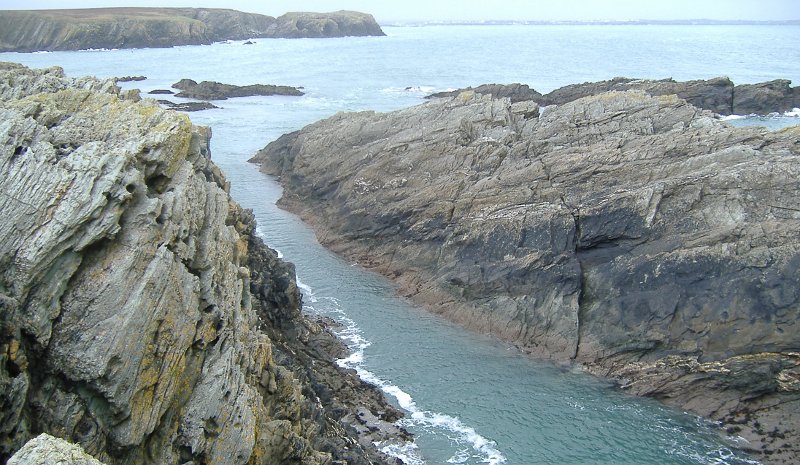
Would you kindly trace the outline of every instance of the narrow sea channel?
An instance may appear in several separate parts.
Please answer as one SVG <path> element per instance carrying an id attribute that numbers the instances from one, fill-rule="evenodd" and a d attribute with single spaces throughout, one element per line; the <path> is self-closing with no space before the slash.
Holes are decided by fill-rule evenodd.
<path id="1" fill-rule="evenodd" d="M 189 114 L 193 121 L 213 129 L 212 156 L 231 182 L 233 197 L 246 208 L 253 208 L 265 241 L 295 264 L 304 293 L 305 310 L 337 318 L 355 354 L 343 362 L 383 388 L 391 400 L 408 412 L 403 424 L 417 436 L 415 445 L 394 452 L 413 463 L 442 464 L 736 464 L 755 463 L 735 450 L 722 432 L 697 417 L 666 408 L 651 400 L 626 396 L 608 383 L 570 369 L 537 362 L 496 341 L 460 329 L 398 298 L 390 282 L 334 255 L 318 244 L 312 231 L 295 216 L 275 207 L 282 188 L 246 160 L 274 138 L 339 111 L 371 110 L 384 111 L 420 103 L 424 95 L 436 91 L 491 82 L 525 82 L 543 93 L 570 83 L 624 76 L 647 78 L 705 79 L 728 74 L 737 84 L 779 78 L 800 79 L 800 63 L 795 46 L 800 40 L 800 27 L 578 27 L 454 26 L 450 27 L 386 28 L 388 37 L 256 41 L 255 46 L 236 43 L 167 49 L 21 54 L 0 54 L 0 60 L 20 62 L 33 67 L 62 66 L 71 77 L 91 74 L 103 77 L 143 74 L 148 80 L 124 85 L 144 90 L 167 89 L 179 79 L 212 80 L 235 84 L 265 83 L 304 86 L 305 97 L 258 97 L 215 102 L 221 109 Z M 779 125 L 798 123 L 798 118 L 776 118 Z"/>

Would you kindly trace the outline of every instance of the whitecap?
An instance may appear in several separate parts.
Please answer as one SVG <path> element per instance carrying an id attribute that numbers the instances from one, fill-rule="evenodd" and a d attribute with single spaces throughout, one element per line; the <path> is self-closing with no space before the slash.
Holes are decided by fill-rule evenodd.
<path id="1" fill-rule="evenodd" d="M 789 117 L 800 117 L 800 108 L 794 108 L 790 111 L 788 111 L 784 113 L 784 116 Z"/>
<path id="2" fill-rule="evenodd" d="M 348 345 L 352 352 L 349 356 L 337 361 L 340 366 L 355 370 L 361 379 L 379 388 L 386 394 L 394 398 L 399 406 L 408 413 L 407 417 L 399 421 L 399 425 L 404 427 L 413 426 L 439 430 L 446 436 L 458 443 L 466 445 L 471 448 L 480 460 L 484 463 L 495 465 L 506 463 L 506 459 L 496 447 L 496 443 L 482 436 L 473 428 L 464 424 L 459 418 L 445 414 L 426 410 L 419 408 L 410 394 L 398 386 L 387 382 L 368 370 L 363 366 L 364 358 L 364 350 L 371 344 L 362 335 L 360 330 L 354 321 L 347 317 L 344 312 L 337 308 L 336 312 L 336 318 L 345 328 L 334 332 Z M 463 463 L 464 449 L 460 449 L 450 458 L 449 463 Z M 386 453 L 398 458 L 403 459 L 400 455 L 392 455 L 398 452 L 396 448 L 387 446 Z"/>

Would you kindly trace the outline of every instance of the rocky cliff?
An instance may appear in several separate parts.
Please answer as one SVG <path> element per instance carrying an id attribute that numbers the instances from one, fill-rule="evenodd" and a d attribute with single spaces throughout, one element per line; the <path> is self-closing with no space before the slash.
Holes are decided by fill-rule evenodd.
<path id="1" fill-rule="evenodd" d="M 0 275 L 0 460 L 4 461 L 30 439 L 43 431 L 78 444 L 88 453 L 106 464 L 276 464 L 387 463 L 372 443 L 404 435 L 387 424 L 399 416 L 376 391 L 337 367 L 330 349 L 341 350 L 328 332 L 302 315 L 292 265 L 281 261 L 255 234 L 254 217 L 231 200 L 225 178 L 209 158 L 209 129 L 193 126 L 185 115 L 160 109 L 154 101 L 139 101 L 137 92 L 121 94 L 112 81 L 66 78 L 60 68 L 38 71 L 4 63 L 0 67 Z M 366 408 L 373 424 L 364 425 L 355 413 Z"/>
<path id="2" fill-rule="evenodd" d="M 313 13 L 309 12 L 287 13 L 279 17 L 274 26 L 268 30 L 267 37 L 301 38 L 306 37 L 316 38 L 327 37 L 362 36 L 384 36 L 385 34 L 371 15 L 352 11 L 338 11 L 329 13 Z"/>
<path id="3" fill-rule="evenodd" d="M 797 463 L 800 409 L 800 196 L 800 126 L 773 133 L 761 128 L 733 128 L 674 95 L 651 96 L 640 90 L 602 93 L 542 109 L 532 101 L 515 102 L 470 91 L 396 112 L 339 114 L 277 139 L 252 159 L 266 172 L 279 176 L 286 190 L 280 204 L 311 221 L 325 245 L 397 280 L 406 295 L 461 324 L 512 341 L 528 354 L 581 364 L 592 372 L 615 378 L 630 392 L 652 396 L 723 422 L 730 433 L 748 438 L 750 449 L 775 463 Z"/>
<path id="4" fill-rule="evenodd" d="M 42 10 L 28 11 L 0 11 L 0 51 L 79 50 L 83 49 L 168 47 L 180 45 L 206 44 L 218 41 L 255 38 L 340 37 L 344 36 L 385 35 L 372 16 L 364 13 L 342 11 L 331 13 L 288 13 L 278 18 L 226 9 L 176 8 L 104 8 L 99 9 Z"/>
<path id="5" fill-rule="evenodd" d="M 541 105 L 561 105 L 585 97 L 613 91 L 641 90 L 653 96 L 676 95 L 699 108 L 709 110 L 721 115 L 739 115 L 781 113 L 800 107 L 800 87 L 791 87 L 791 81 L 782 79 L 754 84 L 745 84 L 735 85 L 727 76 L 706 80 L 676 81 L 672 79 L 652 80 L 617 77 L 610 80 L 569 85 L 565 86 L 543 95 L 521 84 L 500 85 L 494 84 L 433 94 L 427 98 L 453 97 L 464 91 L 473 90 L 477 93 L 510 98 L 512 102 L 531 100 Z"/>

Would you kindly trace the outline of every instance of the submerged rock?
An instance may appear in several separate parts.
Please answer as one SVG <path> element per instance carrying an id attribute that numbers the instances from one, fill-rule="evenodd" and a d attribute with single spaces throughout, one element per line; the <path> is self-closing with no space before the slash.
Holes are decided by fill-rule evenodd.
<path id="1" fill-rule="evenodd" d="M 286 96 L 301 96 L 305 94 L 296 87 L 257 84 L 253 85 L 240 86 L 210 81 L 203 81 L 199 83 L 190 79 L 182 79 L 171 86 L 182 91 L 174 95 L 177 97 L 198 99 L 203 100 L 223 100 L 236 97 L 261 96 L 283 95 Z"/>
<path id="2" fill-rule="evenodd" d="M 798 319 L 800 312 L 800 126 L 772 133 L 762 128 L 733 128 L 674 95 L 651 96 L 640 90 L 601 93 L 549 107 L 540 116 L 533 102 L 517 102 L 469 92 L 391 113 L 342 113 L 281 137 L 254 157 L 264 172 L 279 176 L 285 190 L 280 204 L 314 224 L 322 243 L 399 281 L 404 294 L 461 324 L 512 341 L 526 352 L 557 360 L 571 360 L 601 375 L 617 378 L 630 392 L 652 396 L 734 426 L 735 433 L 751 440 L 750 448 L 777 463 L 800 454 L 800 367 Z"/>
<path id="3" fill-rule="evenodd" d="M 388 422 L 399 416 L 375 389 L 365 385 L 352 373 L 337 369 L 332 357 L 313 344 L 332 336 L 301 315 L 293 265 L 282 261 L 257 237 L 252 213 L 241 209 L 229 196 L 227 180 L 209 158 L 209 129 L 192 125 L 186 115 L 161 109 L 154 101 L 126 100 L 112 80 L 67 79 L 59 68 L 33 71 L 18 65 L 0 64 L 0 270 L 0 458 L 3 462 L 41 431 L 68 439 L 107 464 L 179 463 L 274 464 L 387 463 L 371 440 L 404 439 L 402 430 L 364 439 L 351 417 L 363 409 Z"/>
<path id="4" fill-rule="evenodd" d="M 182 102 L 178 103 L 167 100 L 158 100 L 159 104 L 160 104 L 169 109 L 186 112 L 201 111 L 211 109 L 218 109 L 221 108 L 209 102 Z"/>

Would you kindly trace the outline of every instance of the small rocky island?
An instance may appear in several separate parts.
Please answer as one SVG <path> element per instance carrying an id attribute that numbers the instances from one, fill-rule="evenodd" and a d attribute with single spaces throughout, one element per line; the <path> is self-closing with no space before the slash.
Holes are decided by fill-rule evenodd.
<path id="1" fill-rule="evenodd" d="M 65 77 L 63 69 L 32 70 L 16 64 L 0 63 L 0 340 L 0 463 L 32 441 L 11 463 L 57 463 L 65 456 L 79 463 L 98 463 L 79 455 L 79 450 L 46 434 L 68 440 L 108 465 L 159 464 L 398 464 L 377 450 L 376 442 L 408 440 L 408 434 L 392 424 L 403 415 L 385 402 L 381 392 L 336 365 L 346 348 L 325 329 L 325 322 L 304 317 L 293 265 L 283 261 L 256 236 L 253 214 L 230 199 L 228 182 L 210 158 L 210 129 L 193 125 L 185 114 L 163 110 L 154 101 L 140 101 L 138 91 L 121 92 L 113 80 Z M 31 462 L 44 456 L 53 462 Z"/>
<path id="2" fill-rule="evenodd" d="M 253 38 L 319 38 L 353 36 L 381 36 L 386 35 L 371 15 L 352 11 L 340 11 L 329 13 L 288 13 L 277 18 L 269 16 L 226 9 L 192 8 L 99 8 L 91 9 L 34 10 L 26 11 L 0 11 L 0 52 L 14 51 L 20 52 L 97 49 L 147 48 L 205 44 L 228 40 L 243 40 Z"/>
<path id="3" fill-rule="evenodd" d="M 692 84 L 695 95 L 678 96 L 676 82 L 620 80 L 565 88 L 544 96 L 524 86 L 489 86 L 455 93 L 414 107 L 388 113 L 342 113 L 283 136 L 261 150 L 253 160 L 265 172 L 279 177 L 285 189 L 280 204 L 311 222 L 324 245 L 396 280 L 405 295 L 462 325 L 500 337 L 537 356 L 578 364 L 591 372 L 617 380 L 628 392 L 653 397 L 720 422 L 731 435 L 745 437 L 750 451 L 769 463 L 797 463 L 800 445 L 800 125 L 772 133 L 759 127 L 735 128 L 719 120 L 715 114 L 744 106 L 725 99 L 735 87 L 725 79 Z M 760 86 L 765 95 L 796 95 L 787 82 Z M 787 107 L 777 98 L 746 109 L 776 111 Z"/>
<path id="4" fill-rule="evenodd" d="M 181 91 L 174 95 L 177 97 L 199 99 L 200 100 L 225 100 L 229 98 L 256 96 L 271 96 L 275 95 L 290 96 L 301 96 L 305 94 L 299 89 L 295 87 L 280 85 L 256 84 L 241 86 L 221 83 L 213 81 L 203 81 L 199 83 L 190 79 L 183 79 L 171 86 Z"/>

